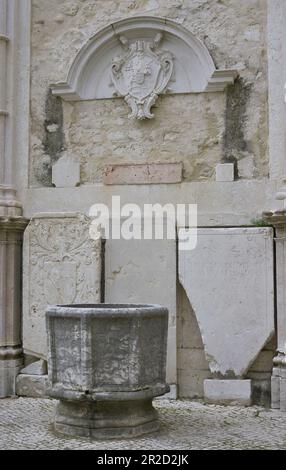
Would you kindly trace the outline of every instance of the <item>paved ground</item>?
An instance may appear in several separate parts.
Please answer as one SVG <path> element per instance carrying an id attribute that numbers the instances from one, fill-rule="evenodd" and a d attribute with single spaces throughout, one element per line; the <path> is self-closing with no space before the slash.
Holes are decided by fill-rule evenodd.
<path id="1" fill-rule="evenodd" d="M 197 402 L 156 400 L 155 404 L 160 412 L 161 420 L 161 429 L 157 434 L 139 439 L 120 441 L 107 441 L 93 442 L 86 439 L 67 438 L 55 435 L 52 428 L 53 416 L 56 404 L 55 400 L 20 398 L 0 400 L 0 449 L 84 449 L 95 449 L 108 450 L 117 449 L 168 450 L 181 449 L 185 450 L 194 449 L 286 449 L 286 413 L 274 410 L 267 410 L 256 407 L 247 408 L 206 405 Z"/>

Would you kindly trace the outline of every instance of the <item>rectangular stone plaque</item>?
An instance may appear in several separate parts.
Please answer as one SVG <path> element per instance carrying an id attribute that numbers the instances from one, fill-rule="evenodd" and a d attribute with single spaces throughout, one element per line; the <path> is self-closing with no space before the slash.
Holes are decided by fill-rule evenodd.
<path id="1" fill-rule="evenodd" d="M 103 180 L 104 184 L 109 185 L 141 184 L 180 183 L 182 180 L 182 163 L 169 163 L 167 164 L 142 164 L 130 165 L 126 164 L 120 165 L 112 165 L 107 167 L 105 173 Z"/>

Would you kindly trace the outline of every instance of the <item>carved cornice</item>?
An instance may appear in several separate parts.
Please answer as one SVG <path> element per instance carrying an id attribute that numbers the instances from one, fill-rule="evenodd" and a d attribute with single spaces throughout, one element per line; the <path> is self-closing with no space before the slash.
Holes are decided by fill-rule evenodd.
<path id="1" fill-rule="evenodd" d="M 0 347 L 0 360 L 13 360 L 17 359 L 21 357 L 23 353 L 23 351 L 20 345 L 18 346 L 8 346 Z"/>
<path id="2" fill-rule="evenodd" d="M 280 227 L 285 225 L 286 228 L 286 208 L 285 210 L 271 211 L 263 212 L 262 216 L 266 223 L 267 222 L 269 224 L 274 226 L 275 227 Z"/>
<path id="3" fill-rule="evenodd" d="M 22 232 L 24 231 L 30 220 L 20 216 L 0 216 L 0 231 Z"/>
<path id="4" fill-rule="evenodd" d="M 11 41 L 10 40 L 10 39 L 7 35 L 0 33 L 0 40 L 7 42 Z"/>
<path id="5" fill-rule="evenodd" d="M 283 352 L 278 352 L 278 354 L 275 358 L 274 356 L 273 363 L 275 367 L 279 366 L 278 367 L 286 368 L 286 354 Z"/>

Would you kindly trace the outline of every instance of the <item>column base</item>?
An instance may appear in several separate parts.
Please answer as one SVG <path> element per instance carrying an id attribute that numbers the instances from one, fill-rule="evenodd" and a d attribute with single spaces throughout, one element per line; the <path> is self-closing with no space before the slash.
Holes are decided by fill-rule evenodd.
<path id="1" fill-rule="evenodd" d="M 98 401 L 90 402 L 84 401 L 80 402 L 61 400 L 57 408 L 54 427 L 56 432 L 75 437 L 83 437 L 95 439 L 121 439 L 139 437 L 146 434 L 158 431 L 159 427 L 158 415 L 152 404 L 152 399 L 144 400 L 120 401 Z"/>
<path id="2" fill-rule="evenodd" d="M 16 396 L 16 378 L 23 366 L 23 359 L 21 358 L 16 359 L 0 360 L 0 398 L 3 398 Z"/>

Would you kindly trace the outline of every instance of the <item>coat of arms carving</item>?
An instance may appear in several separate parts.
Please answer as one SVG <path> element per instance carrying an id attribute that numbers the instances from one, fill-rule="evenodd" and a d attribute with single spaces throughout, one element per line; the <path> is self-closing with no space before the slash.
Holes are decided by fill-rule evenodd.
<path id="1" fill-rule="evenodd" d="M 119 39 L 125 52 L 122 56 L 113 58 L 111 70 L 112 82 L 116 89 L 117 95 L 122 96 L 130 107 L 132 111 L 129 117 L 136 118 L 140 120 L 147 118 L 151 119 L 155 116 L 151 112 L 151 108 L 155 103 L 159 94 L 166 92 L 173 73 L 173 56 L 171 52 L 160 49 L 159 45 L 162 40 L 163 36 L 161 33 L 156 35 L 154 41 L 138 40 L 130 44 L 126 38 L 121 36 Z"/>

